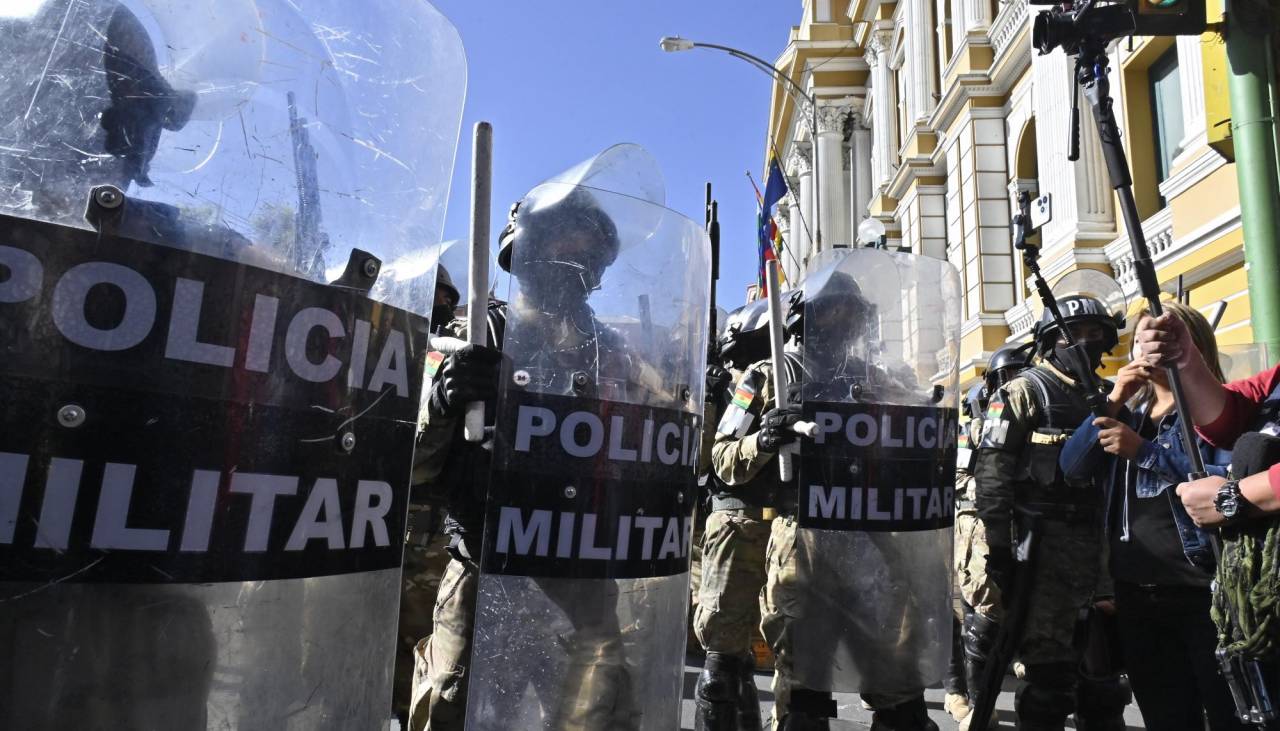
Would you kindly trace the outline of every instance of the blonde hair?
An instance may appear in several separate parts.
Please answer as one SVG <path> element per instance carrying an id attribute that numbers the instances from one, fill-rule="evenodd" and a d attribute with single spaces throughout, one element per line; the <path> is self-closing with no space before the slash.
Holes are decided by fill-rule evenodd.
<path id="1" fill-rule="evenodd" d="M 1195 308 L 1172 299 L 1162 299 L 1161 305 L 1165 312 L 1175 315 L 1187 328 L 1195 346 L 1199 351 L 1212 374 L 1221 383 L 1226 381 L 1219 360 L 1219 354 L 1215 336 L 1212 327 L 1205 317 Z M 1142 318 L 1152 316 L 1150 304 L 1142 300 L 1131 309 L 1131 321 L 1136 325 Z"/>

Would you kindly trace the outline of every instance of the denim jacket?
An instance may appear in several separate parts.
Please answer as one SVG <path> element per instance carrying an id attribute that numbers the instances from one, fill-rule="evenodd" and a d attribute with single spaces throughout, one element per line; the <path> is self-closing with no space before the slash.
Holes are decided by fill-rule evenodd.
<path id="1" fill-rule="evenodd" d="M 1135 491 L 1140 498 L 1149 499 L 1166 493 L 1187 560 L 1197 566 L 1213 568 L 1214 560 L 1209 534 L 1196 527 L 1171 488 L 1186 480 L 1192 466 L 1181 440 L 1179 416 L 1174 411 L 1157 423 L 1157 435 L 1154 440 L 1143 440 L 1134 463 L 1137 468 Z M 1083 479 L 1097 475 L 1105 486 L 1106 496 L 1104 516 L 1106 531 L 1111 531 L 1111 512 L 1116 490 L 1120 489 L 1125 502 L 1123 516 L 1125 534 L 1128 530 L 1127 491 L 1125 487 L 1125 461 L 1105 452 L 1098 441 L 1100 429 L 1092 424 L 1094 418 L 1091 414 L 1075 431 L 1064 446 L 1058 463 L 1069 479 Z M 1197 438 L 1206 471 L 1211 475 L 1226 476 L 1231 458 L 1230 451 L 1216 449 Z M 1146 410 L 1134 413 L 1124 408 L 1116 418 L 1137 431 Z"/>

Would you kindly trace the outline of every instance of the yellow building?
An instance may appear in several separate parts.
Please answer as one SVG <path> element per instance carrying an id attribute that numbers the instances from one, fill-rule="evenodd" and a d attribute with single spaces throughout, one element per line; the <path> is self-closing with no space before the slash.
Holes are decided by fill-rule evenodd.
<path id="1" fill-rule="evenodd" d="M 792 282 L 802 279 L 805 265 L 819 250 L 854 245 L 858 223 L 871 216 L 886 225 L 890 245 L 949 260 L 960 273 L 965 292 L 959 370 L 966 385 L 980 376 L 991 353 L 1003 343 L 1026 339 L 1039 308 L 1011 239 L 1011 213 L 1019 190 L 1051 194 L 1054 219 L 1042 229 L 1042 269 L 1050 283 L 1075 268 L 1096 268 L 1116 277 L 1132 300 L 1138 296 L 1130 250 L 1087 103 L 1082 100 L 1081 157 L 1075 164 L 1067 160 L 1074 60 L 1059 51 L 1041 57 L 1031 47 L 1032 8 L 1023 0 L 802 0 L 800 21 L 775 65 L 818 100 L 816 125 L 811 123 L 807 104 L 775 82 L 765 151 L 782 159 L 794 193 L 780 206 L 779 219 L 789 249 L 782 259 Z M 1180 276 L 1192 304 L 1218 323 L 1219 342 L 1226 345 L 1252 342 L 1235 165 L 1219 151 L 1227 117 L 1222 38 L 1208 33 L 1204 37 L 1123 39 L 1111 47 L 1113 97 L 1133 171 L 1135 197 L 1161 285 L 1172 293 Z M 1113 366 L 1128 354 L 1116 351 Z"/>

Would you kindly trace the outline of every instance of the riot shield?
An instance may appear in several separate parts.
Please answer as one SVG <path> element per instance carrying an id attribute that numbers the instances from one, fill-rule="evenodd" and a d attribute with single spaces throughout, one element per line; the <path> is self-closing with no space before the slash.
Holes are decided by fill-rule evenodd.
<path id="1" fill-rule="evenodd" d="M 802 442 L 799 455 L 795 585 L 799 614 L 789 624 L 795 682 L 816 690 L 898 693 L 918 692 L 942 679 L 952 643 L 951 566 L 954 476 L 957 438 L 957 372 L 960 290 L 956 271 L 942 259 L 856 248 L 809 275 L 804 285 L 801 398 L 804 418 L 819 426 L 815 440 Z"/>
<path id="2" fill-rule="evenodd" d="M 277 0 L 50 0 L 0 8 L 0 148 L 0 487 L 0 727 L 30 729 L 372 729 L 388 718 L 404 517 L 429 324 L 414 287 L 434 289 L 434 269 L 417 272 L 416 286 L 377 286 L 381 266 L 439 242 L 461 115 L 466 67 L 458 33 L 436 10 L 416 1 L 363 4 Z"/>
<path id="3" fill-rule="evenodd" d="M 663 207 L 656 167 L 640 147 L 615 146 L 562 180 L 537 186 L 519 205 L 513 249 L 502 377 L 486 513 L 467 713 L 468 729 L 666 729 L 678 727 L 686 624 L 691 517 L 695 496 L 708 331 L 709 243 L 701 226 Z"/>

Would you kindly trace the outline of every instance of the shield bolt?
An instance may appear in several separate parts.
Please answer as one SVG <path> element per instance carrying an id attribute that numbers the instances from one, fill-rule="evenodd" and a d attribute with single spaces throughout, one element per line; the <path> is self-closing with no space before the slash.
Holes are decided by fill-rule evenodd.
<path id="1" fill-rule="evenodd" d="M 513 381 L 517 386 L 524 387 L 530 384 L 531 377 L 528 371 L 521 369 L 523 370 L 518 370 L 513 373 Z"/>
<path id="2" fill-rule="evenodd" d="M 340 438 L 340 444 L 343 450 L 350 453 L 354 448 L 356 443 L 356 438 L 353 432 L 348 431 L 342 434 Z"/>
<path id="3" fill-rule="evenodd" d="M 860 465 L 856 463 L 849 464 L 848 471 L 852 476 L 858 476 L 860 472 Z"/>
<path id="4" fill-rule="evenodd" d="M 569 499 L 572 499 L 576 497 L 577 493 L 576 487 L 569 485 L 564 488 L 564 496 Z"/>
<path id="5" fill-rule="evenodd" d="M 687 386 L 681 390 L 681 401 L 688 401 L 691 397 L 691 391 Z"/>
<path id="6" fill-rule="evenodd" d="M 94 193 L 94 201 L 101 207 L 107 209 L 114 209 L 120 206 L 123 201 L 123 195 L 120 190 L 112 186 L 103 186 L 96 189 Z"/>
<path id="7" fill-rule="evenodd" d="M 377 260 L 370 258 L 364 260 L 362 267 L 364 275 L 367 277 L 372 278 L 378 274 L 378 268 L 379 268 Z"/>
<path id="8" fill-rule="evenodd" d="M 682 492 L 678 492 L 676 496 L 678 502 L 683 503 L 685 499 L 685 494 Z"/>
<path id="9" fill-rule="evenodd" d="M 80 426 L 86 421 L 86 414 L 84 410 L 81 406 L 74 404 L 67 404 L 60 408 L 57 414 L 57 419 L 60 424 L 67 428 L 75 428 Z"/>
<path id="10" fill-rule="evenodd" d="M 572 382 L 575 389 L 583 389 L 588 385 L 589 379 L 586 373 L 579 371 L 572 374 Z"/>

